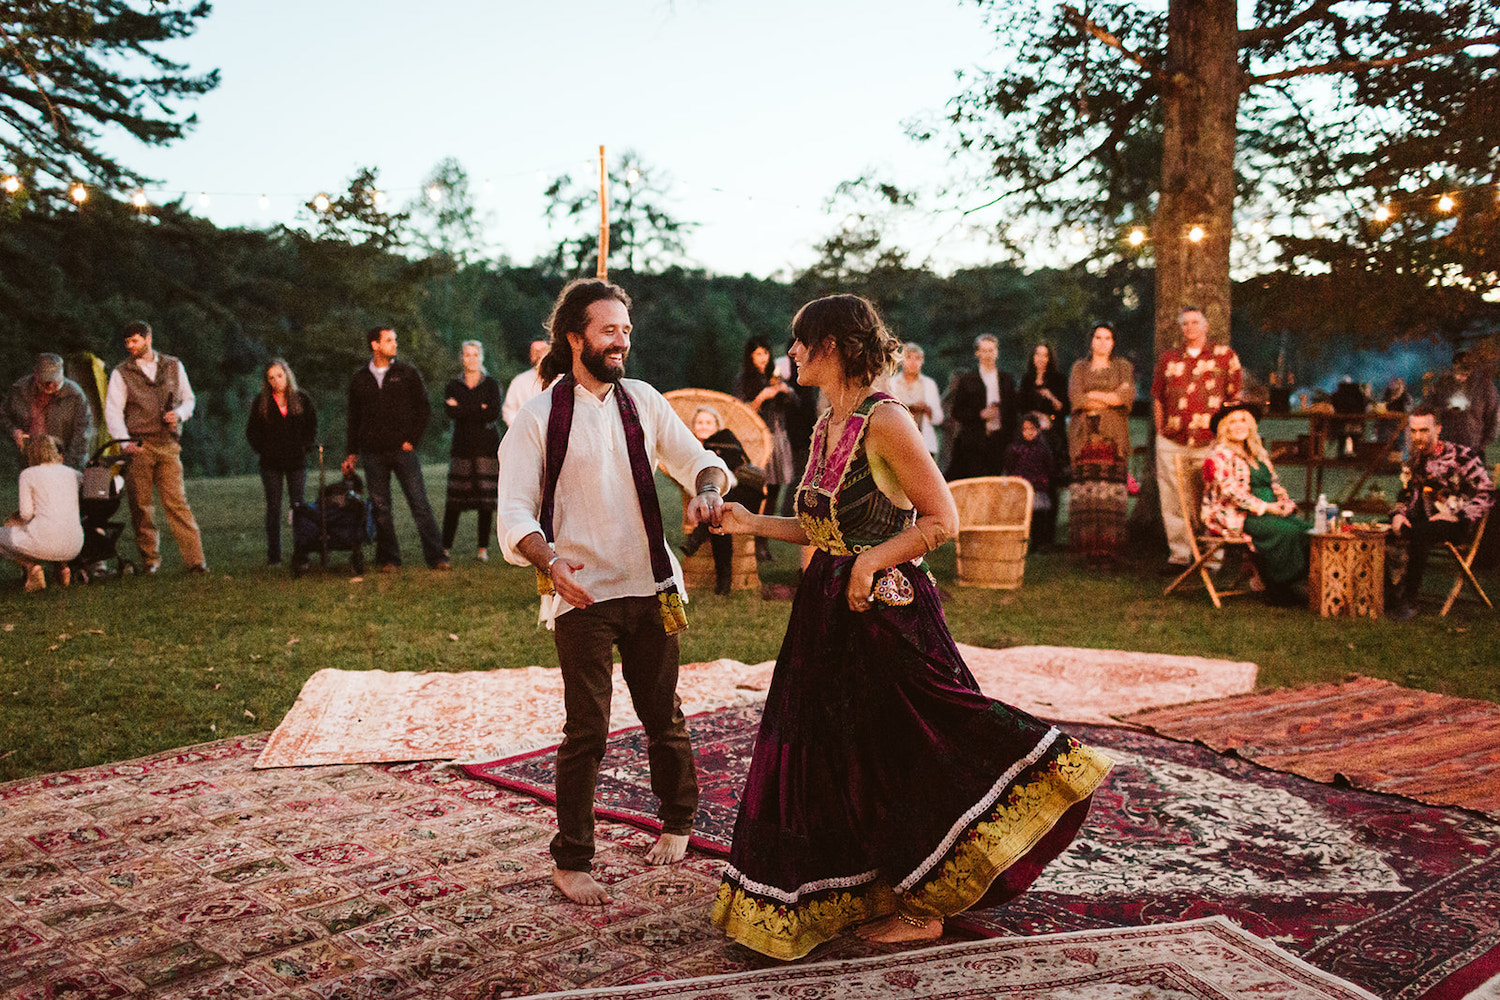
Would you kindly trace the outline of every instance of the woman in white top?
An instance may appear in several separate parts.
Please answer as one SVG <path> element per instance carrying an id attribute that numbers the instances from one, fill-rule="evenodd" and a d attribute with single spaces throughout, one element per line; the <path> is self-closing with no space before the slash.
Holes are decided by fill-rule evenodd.
<path id="1" fill-rule="evenodd" d="M 939 444 L 934 428 L 943 422 L 941 395 L 934 379 L 921 373 L 925 355 L 922 347 L 914 342 L 907 342 L 903 347 L 900 372 L 888 380 L 886 390 L 906 406 L 916 420 L 925 447 L 935 458 L 938 453 Z"/>
<path id="2" fill-rule="evenodd" d="M 19 480 L 19 513 L 11 517 L 0 530 L 0 557 L 18 562 L 27 572 L 25 588 L 28 592 L 45 588 L 45 579 L 42 566 L 44 562 L 68 562 L 80 554 L 84 541 L 79 505 L 80 472 L 62 463 L 56 440 L 45 434 L 28 439 L 24 454 L 28 467 L 21 472 Z M 70 573 L 65 564 L 59 571 L 60 580 L 65 587 L 70 581 Z"/>

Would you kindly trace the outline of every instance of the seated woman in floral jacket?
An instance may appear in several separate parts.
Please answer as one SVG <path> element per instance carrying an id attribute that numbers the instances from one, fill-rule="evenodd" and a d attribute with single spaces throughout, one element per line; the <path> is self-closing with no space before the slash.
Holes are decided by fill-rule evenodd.
<path id="1" fill-rule="evenodd" d="M 1201 516 L 1206 529 L 1214 533 L 1248 535 L 1265 585 L 1268 603 L 1290 606 L 1303 600 L 1294 587 L 1308 575 L 1309 523 L 1294 516 L 1297 506 L 1281 485 L 1257 429 L 1255 408 L 1246 402 L 1223 405 L 1210 421 L 1217 438 L 1203 465 L 1204 485 Z"/>

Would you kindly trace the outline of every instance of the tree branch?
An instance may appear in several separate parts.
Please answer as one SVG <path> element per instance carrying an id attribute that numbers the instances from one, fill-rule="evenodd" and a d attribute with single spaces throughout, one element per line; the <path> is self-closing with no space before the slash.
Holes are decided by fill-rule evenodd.
<path id="1" fill-rule="evenodd" d="M 1375 60 L 1341 60 L 1277 72 L 1264 75 L 1247 77 L 1246 87 L 1286 79 L 1317 74 L 1358 73 L 1405 64 L 1434 56 L 1458 51 L 1478 45 L 1491 45 L 1500 44 L 1500 32 L 1488 35 L 1456 40 L 1401 56 Z"/>
<path id="2" fill-rule="evenodd" d="M 1064 3 L 1063 10 L 1066 18 L 1069 22 L 1101 40 L 1107 45 L 1118 50 L 1130 61 L 1135 63 L 1153 77 L 1164 82 L 1168 78 L 1156 61 L 1131 50 L 1115 35 L 1085 16 L 1077 8 Z"/>
<path id="3" fill-rule="evenodd" d="M 1335 0 L 1316 0 L 1309 7 L 1282 24 L 1258 28 L 1240 30 L 1239 39 L 1241 47 L 1253 46 L 1269 41 L 1279 41 L 1285 39 L 1305 25 L 1314 21 L 1324 19 L 1329 13 Z"/>

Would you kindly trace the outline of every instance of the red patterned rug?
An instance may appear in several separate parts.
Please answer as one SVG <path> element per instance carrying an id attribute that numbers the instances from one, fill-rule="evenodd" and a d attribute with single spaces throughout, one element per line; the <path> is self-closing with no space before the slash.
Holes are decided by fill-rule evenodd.
<path id="1" fill-rule="evenodd" d="M 1398 798 L 1313 782 L 1189 744 L 1117 727 L 1073 725 L 1067 731 L 1109 753 L 1117 762 L 1074 846 L 1052 865 L 1028 893 L 1004 907 L 966 914 L 950 922 L 950 932 L 991 936 L 1026 935 L 1149 925 L 1221 915 L 1323 969 L 1391 1000 L 1453 1000 L 1500 970 L 1500 825 L 1470 812 L 1436 808 Z M 739 786 L 752 749 L 759 709 L 751 706 L 693 718 L 695 748 L 701 732 L 712 735 L 710 757 L 740 768 L 733 777 L 711 772 L 700 757 L 700 781 L 714 790 L 713 826 L 696 826 L 700 843 L 727 852 Z M 656 830 L 643 738 L 638 730 L 614 734 L 606 754 L 609 815 Z M 470 774 L 550 796 L 552 757 L 544 753 L 469 769 Z"/>
<path id="2" fill-rule="evenodd" d="M 1263 765 L 1325 782 L 1342 781 L 1357 787 L 1398 794 L 1432 804 L 1470 808 L 1500 817 L 1500 705 L 1404 688 L 1385 680 L 1357 677 L 1343 684 L 1324 684 L 1235 697 L 1173 708 L 1152 709 L 1126 717 L 1127 721 L 1174 739 L 1195 740 L 1222 752 L 1231 752 Z"/>
<path id="3" fill-rule="evenodd" d="M 941 997 L 945 1000 L 1000 1000 L 1014 997 L 1029 1000 L 1258 1000 L 1267 996 L 1287 1000 L 1377 1000 L 1372 994 L 1339 981 L 1217 917 L 1185 923 L 965 943 L 837 962 L 795 963 L 759 972 L 631 987 L 547 994 L 537 1000 L 665 1000 L 887 1000 L 893 996 Z"/>
<path id="4" fill-rule="evenodd" d="M 753 751 L 754 739 L 760 716 L 759 704 L 694 715 L 689 718 L 701 796 L 690 845 L 709 854 L 727 855 L 738 808 L 739 796 Z M 644 731 L 638 726 L 611 735 L 595 791 L 596 815 L 624 822 L 658 833 L 662 827 L 656 816 L 657 801 L 650 790 L 643 762 L 647 759 Z M 470 776 L 555 803 L 555 746 L 511 758 L 487 763 L 458 765 Z"/>

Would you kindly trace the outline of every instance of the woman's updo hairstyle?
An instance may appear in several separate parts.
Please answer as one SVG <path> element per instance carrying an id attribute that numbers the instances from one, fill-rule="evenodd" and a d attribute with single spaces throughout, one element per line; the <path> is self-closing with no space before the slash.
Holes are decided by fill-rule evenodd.
<path id="1" fill-rule="evenodd" d="M 886 328 L 873 304 L 858 295 L 840 294 L 817 299 L 804 305 L 792 320 L 793 337 L 815 353 L 828 337 L 840 355 L 846 377 L 867 384 L 894 370 L 902 350 L 901 342 Z"/>

